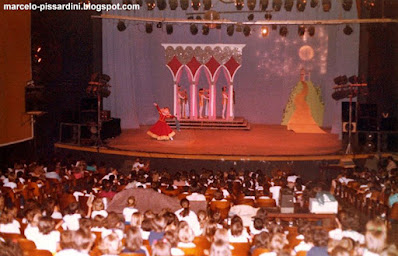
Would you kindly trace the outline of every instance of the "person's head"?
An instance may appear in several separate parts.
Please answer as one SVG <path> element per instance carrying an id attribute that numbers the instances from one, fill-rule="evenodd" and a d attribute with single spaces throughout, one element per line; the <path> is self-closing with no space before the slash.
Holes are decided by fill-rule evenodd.
<path id="1" fill-rule="evenodd" d="M 215 241 L 219 240 L 223 240 L 224 242 L 228 243 L 229 241 L 228 231 L 226 229 L 222 228 L 223 229 L 217 229 L 213 237 L 214 242 Z"/>
<path id="2" fill-rule="evenodd" d="M 72 215 L 79 212 L 80 210 L 79 203 L 77 202 L 73 202 L 71 203 L 67 206 L 67 207 L 65 211 L 65 214 L 70 215 Z"/>
<path id="3" fill-rule="evenodd" d="M 259 218 L 255 218 L 253 221 L 253 225 L 256 230 L 262 230 L 264 227 L 264 223 L 263 219 Z"/>
<path id="4" fill-rule="evenodd" d="M 105 209 L 105 208 L 102 198 L 97 198 L 93 201 L 92 206 L 93 211 L 100 211 Z"/>
<path id="5" fill-rule="evenodd" d="M 132 227 L 126 231 L 126 247 L 129 251 L 133 252 L 139 250 L 143 243 L 143 240 L 141 234 L 140 228 L 136 227 Z"/>
<path id="6" fill-rule="evenodd" d="M 158 232 L 164 232 L 165 229 L 167 224 L 166 219 L 162 216 L 156 216 L 152 221 L 152 225 L 153 231 Z"/>
<path id="7" fill-rule="evenodd" d="M 141 229 L 144 231 L 148 232 L 152 230 L 153 228 L 152 219 L 146 218 L 144 218 L 141 224 Z"/>
<path id="8" fill-rule="evenodd" d="M 383 221 L 378 219 L 377 219 L 369 221 L 366 225 L 366 231 L 365 238 L 366 246 L 371 252 L 376 253 L 381 253 L 384 249 L 386 245 L 387 235 L 387 228 Z"/>
<path id="9" fill-rule="evenodd" d="M 207 220 L 207 215 L 206 211 L 202 210 L 199 210 L 197 213 L 197 215 L 199 222 L 202 222 Z"/>
<path id="10" fill-rule="evenodd" d="M 231 229 L 231 234 L 234 236 L 240 236 L 242 233 L 244 228 L 242 219 L 238 216 L 236 215 L 232 217 L 231 222 L 231 226 L 230 231 Z"/>
<path id="11" fill-rule="evenodd" d="M 80 229 L 87 231 L 91 231 L 91 229 L 93 226 L 93 220 L 89 218 L 80 218 L 79 221 L 79 225 Z"/>
<path id="12" fill-rule="evenodd" d="M 100 214 L 96 215 L 93 219 L 91 224 L 93 228 L 94 227 L 98 227 L 100 228 L 104 226 L 104 222 L 105 218 L 103 215 L 98 215 Z"/>
<path id="13" fill-rule="evenodd" d="M 159 241 L 153 245 L 152 248 L 152 256 L 171 256 L 171 248 L 168 242 Z"/>
<path id="14" fill-rule="evenodd" d="M 214 199 L 216 200 L 220 200 L 224 199 L 223 192 L 220 190 L 218 190 L 214 192 Z"/>
<path id="15" fill-rule="evenodd" d="M 274 252 L 278 252 L 277 253 L 283 250 L 284 247 L 288 242 L 284 234 L 282 233 L 275 233 L 271 236 L 269 244 L 269 249 Z"/>
<path id="16" fill-rule="evenodd" d="M 270 236 L 268 232 L 262 231 L 262 232 L 254 236 L 253 243 L 253 245 L 257 248 L 266 248 L 266 250 L 269 246 L 269 242 Z"/>
<path id="17" fill-rule="evenodd" d="M 189 210 L 190 205 L 189 200 L 185 198 L 183 198 L 182 200 L 181 198 L 180 204 L 183 209 L 180 214 L 183 217 L 185 217 L 189 215 L 190 209 Z"/>
<path id="18" fill-rule="evenodd" d="M 185 243 L 189 243 L 193 241 L 195 236 L 193 231 L 192 230 L 189 226 L 187 222 L 183 221 L 181 221 L 179 225 L 178 232 L 178 238 L 180 242 Z"/>
<path id="19" fill-rule="evenodd" d="M 16 207 L 13 207 L 9 208 L 5 208 L 3 213 L 1 214 L 0 219 L 0 223 L 3 224 L 7 224 L 12 223 L 12 222 L 16 217 Z"/>
<path id="20" fill-rule="evenodd" d="M 18 243 L 11 241 L 4 241 L 6 242 L 0 241 L 0 251 L 2 256 L 22 256 L 24 255 L 23 251 Z"/>
<path id="21" fill-rule="evenodd" d="M 135 207 L 136 203 L 136 200 L 134 196 L 130 196 L 129 198 L 128 196 L 127 202 L 127 206 L 130 207 Z"/>
<path id="22" fill-rule="evenodd" d="M 328 244 L 328 233 L 326 230 L 322 229 L 314 229 L 312 232 L 312 238 L 314 246 L 319 247 L 326 247 Z"/>
<path id="23" fill-rule="evenodd" d="M 143 220 L 143 215 L 139 212 L 135 212 L 131 215 L 131 219 L 130 224 L 131 226 L 140 227 Z"/>
<path id="24" fill-rule="evenodd" d="M 104 254 L 108 254 L 119 255 L 122 250 L 122 243 L 119 237 L 116 233 L 113 232 L 104 238 L 102 240 L 98 247 L 100 251 Z"/>
<path id="25" fill-rule="evenodd" d="M 38 222 L 38 226 L 39 232 L 45 235 L 49 234 L 50 233 L 54 230 L 55 226 L 55 222 L 52 218 L 47 216 L 44 216 L 40 218 Z"/>
<path id="26" fill-rule="evenodd" d="M 332 251 L 328 254 L 331 256 L 350 256 L 353 254 L 350 251 L 345 248 L 341 246 L 337 246 L 332 249 Z"/>
<path id="27" fill-rule="evenodd" d="M 76 231 L 72 231 L 72 248 L 78 250 L 78 251 L 88 253 L 93 245 L 95 240 L 95 238 L 92 234 L 91 232 L 88 232 L 80 229 Z"/>
<path id="28" fill-rule="evenodd" d="M 38 224 L 39 220 L 42 215 L 41 210 L 38 208 L 31 208 L 33 209 L 28 209 L 25 214 L 26 219 L 31 226 L 36 227 Z"/>
<path id="29" fill-rule="evenodd" d="M 229 245 L 229 243 L 223 240 L 215 240 L 212 244 L 210 250 L 210 256 L 231 256 L 232 254 Z"/>
<path id="30" fill-rule="evenodd" d="M 108 229 L 120 229 L 124 230 L 124 222 L 122 219 L 117 213 L 113 212 L 109 212 L 107 217 L 105 218 L 104 223 L 104 227 Z"/>

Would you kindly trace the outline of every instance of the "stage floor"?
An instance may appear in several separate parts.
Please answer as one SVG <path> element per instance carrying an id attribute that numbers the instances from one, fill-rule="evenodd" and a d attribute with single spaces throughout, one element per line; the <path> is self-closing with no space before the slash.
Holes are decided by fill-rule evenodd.
<path id="1" fill-rule="evenodd" d="M 250 131 L 238 130 L 192 130 L 184 129 L 176 133 L 173 141 L 158 141 L 153 139 L 146 134 L 150 126 L 143 126 L 138 129 L 123 130 L 120 136 L 107 141 L 108 150 L 112 150 L 121 151 L 120 154 L 154 157 L 171 158 L 202 159 L 239 159 L 241 158 L 251 160 L 272 156 L 322 156 L 336 154 L 341 150 L 341 141 L 338 140 L 338 135 L 329 133 L 323 134 L 297 134 L 292 131 L 287 131 L 286 126 L 274 125 L 259 125 L 253 124 Z"/>

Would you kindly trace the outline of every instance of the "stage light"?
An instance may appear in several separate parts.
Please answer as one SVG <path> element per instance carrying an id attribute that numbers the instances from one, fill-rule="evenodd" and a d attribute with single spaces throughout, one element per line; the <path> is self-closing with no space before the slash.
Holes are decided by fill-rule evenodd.
<path id="1" fill-rule="evenodd" d="M 192 16 L 188 16 L 187 20 L 188 19 L 189 20 L 193 20 L 195 18 Z"/>
<path id="2" fill-rule="evenodd" d="M 282 0 L 273 0 L 272 7 L 274 11 L 280 11 L 282 6 Z"/>
<path id="3" fill-rule="evenodd" d="M 285 2 L 284 6 L 285 10 L 290 12 L 290 10 L 291 12 L 294 4 L 294 0 L 285 0 Z"/>
<path id="4" fill-rule="evenodd" d="M 204 15 L 204 19 L 206 20 L 215 21 L 220 19 L 220 15 L 217 11 L 211 10 L 209 11 L 207 11 Z M 210 28 L 214 28 L 218 27 L 217 28 L 221 27 L 221 25 L 213 23 L 211 23 L 210 25 L 209 23 Z"/>
<path id="5" fill-rule="evenodd" d="M 198 15 L 197 17 L 196 15 L 196 20 L 202 20 L 202 17 Z"/>
<path id="6" fill-rule="evenodd" d="M 363 3 L 364 6 L 369 10 L 371 10 L 374 6 L 375 8 L 375 0 L 364 0 Z"/>
<path id="7" fill-rule="evenodd" d="M 271 11 L 267 11 L 265 15 L 264 16 L 265 19 L 267 20 L 271 20 L 272 18 L 272 14 L 269 12 Z"/>
<path id="8" fill-rule="evenodd" d="M 202 26 L 202 34 L 204 35 L 208 35 L 210 30 L 209 26 L 205 24 L 205 25 Z"/>
<path id="9" fill-rule="evenodd" d="M 315 32 L 315 27 L 314 26 L 310 26 L 308 29 L 308 32 L 311 37 L 314 36 Z"/>
<path id="10" fill-rule="evenodd" d="M 352 7 L 353 3 L 353 0 L 343 0 L 342 6 L 345 11 L 350 11 Z"/>
<path id="11" fill-rule="evenodd" d="M 268 36 L 269 32 L 269 30 L 267 26 L 263 26 L 262 28 L 261 26 L 261 33 L 262 37 L 264 37 Z"/>
<path id="12" fill-rule="evenodd" d="M 250 22 L 251 21 L 254 19 L 254 14 L 249 14 L 247 18 Z"/>
<path id="13" fill-rule="evenodd" d="M 152 10 L 154 9 L 156 4 L 155 5 L 155 0 L 146 0 L 147 10 Z"/>
<path id="14" fill-rule="evenodd" d="M 242 24 L 240 23 L 238 23 L 236 28 L 236 32 L 242 32 L 243 28 L 242 30 Z"/>
<path id="15" fill-rule="evenodd" d="M 161 22 L 158 22 L 156 26 L 158 28 L 162 28 L 162 26 L 163 26 Z"/>
<path id="16" fill-rule="evenodd" d="M 242 0 L 235 0 L 235 5 L 237 10 L 242 10 L 244 6 L 244 1 Z"/>
<path id="17" fill-rule="evenodd" d="M 298 28 L 298 34 L 300 37 L 304 36 L 305 32 L 305 28 L 304 25 L 300 25 Z"/>
<path id="18" fill-rule="evenodd" d="M 178 6 L 178 1 L 176 0 L 169 0 L 169 5 L 171 10 L 176 10 Z"/>
<path id="19" fill-rule="evenodd" d="M 157 6 L 159 10 L 165 10 L 167 6 L 166 0 L 157 0 L 156 3 L 157 1 Z"/>
<path id="20" fill-rule="evenodd" d="M 358 77 L 355 75 L 352 76 L 348 78 L 348 79 L 351 84 L 357 84 L 358 82 Z"/>
<path id="21" fill-rule="evenodd" d="M 166 27 L 166 31 L 168 35 L 172 34 L 173 32 L 173 28 L 172 24 L 167 24 Z"/>
<path id="22" fill-rule="evenodd" d="M 310 5 L 313 9 L 314 8 L 318 5 L 319 0 L 311 0 Z"/>
<path id="23" fill-rule="evenodd" d="M 190 27 L 190 31 L 192 35 L 196 35 L 198 33 L 198 29 L 196 24 L 191 24 Z"/>
<path id="24" fill-rule="evenodd" d="M 187 0 L 180 0 L 180 6 L 182 10 L 187 10 L 189 6 L 189 1 Z"/>
<path id="25" fill-rule="evenodd" d="M 288 33 L 288 30 L 286 26 L 282 26 L 279 31 L 279 33 L 282 37 L 286 37 Z"/>
<path id="26" fill-rule="evenodd" d="M 297 6 L 296 4 L 297 9 L 299 12 L 303 12 L 305 9 L 307 2 L 307 0 L 297 0 Z"/>
<path id="27" fill-rule="evenodd" d="M 249 10 L 254 10 L 256 5 L 256 0 L 247 0 L 247 6 Z"/>
<path id="28" fill-rule="evenodd" d="M 331 4 L 331 0 L 322 0 L 322 5 L 324 13 L 325 12 L 329 12 L 331 8 L 332 2 Z"/>
<path id="29" fill-rule="evenodd" d="M 251 32 L 251 28 L 247 25 L 246 24 L 243 28 L 243 33 L 247 38 L 249 36 Z"/>
<path id="30" fill-rule="evenodd" d="M 353 30 L 348 24 L 347 24 L 345 28 L 343 30 L 344 34 L 348 35 L 352 34 Z"/>
<path id="31" fill-rule="evenodd" d="M 212 1 L 210 0 L 203 0 L 204 10 L 210 10 L 212 6 Z"/>
<path id="32" fill-rule="evenodd" d="M 272 24 L 272 30 L 277 30 L 277 25 L 276 24 Z"/>
<path id="33" fill-rule="evenodd" d="M 152 23 L 146 23 L 145 28 L 146 33 L 148 33 L 148 34 L 152 33 L 153 29 Z"/>
<path id="34" fill-rule="evenodd" d="M 267 7 L 268 9 L 269 0 L 260 0 L 260 7 L 261 11 L 266 11 Z"/>
<path id="35" fill-rule="evenodd" d="M 125 21 L 119 21 L 117 25 L 117 27 L 118 31 L 122 31 L 126 30 L 126 26 L 124 22 Z"/>
<path id="36" fill-rule="evenodd" d="M 337 85 L 344 85 L 348 83 L 348 79 L 346 75 L 342 76 L 339 76 L 335 78 L 334 79 L 334 83 Z"/>
<path id="37" fill-rule="evenodd" d="M 232 24 L 230 25 L 228 25 L 227 28 L 227 34 L 228 36 L 232 36 L 234 33 L 234 25 Z"/>
<path id="38" fill-rule="evenodd" d="M 200 0 L 192 0 L 191 5 L 194 10 L 199 10 L 199 9 L 201 5 Z"/>

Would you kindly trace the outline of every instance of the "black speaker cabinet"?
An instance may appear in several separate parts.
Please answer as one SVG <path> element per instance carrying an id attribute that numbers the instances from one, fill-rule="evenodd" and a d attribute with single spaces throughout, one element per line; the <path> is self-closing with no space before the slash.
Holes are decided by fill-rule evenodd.
<path id="1" fill-rule="evenodd" d="M 47 107 L 47 106 L 44 93 L 44 87 L 42 86 L 29 86 L 25 87 L 25 111 L 28 112 L 45 112 Z"/>
<path id="2" fill-rule="evenodd" d="M 349 102 L 342 102 L 342 122 L 349 122 Z M 352 102 L 352 112 L 351 110 L 352 116 L 352 122 L 356 122 L 356 102 Z"/>

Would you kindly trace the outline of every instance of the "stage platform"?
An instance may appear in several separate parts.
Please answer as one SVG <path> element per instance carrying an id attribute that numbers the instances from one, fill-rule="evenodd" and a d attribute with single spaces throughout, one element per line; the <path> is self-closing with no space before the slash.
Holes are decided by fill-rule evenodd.
<path id="1" fill-rule="evenodd" d="M 115 138 L 107 140 L 104 147 L 81 146 L 63 143 L 56 143 L 56 148 L 60 148 L 83 151 L 128 156 L 135 156 L 153 158 L 220 160 L 277 161 L 314 160 L 341 159 L 342 155 L 342 146 L 337 134 L 332 134 L 328 131 L 324 134 L 299 134 L 287 130 L 286 126 L 276 125 L 266 125 L 252 124 L 250 130 L 194 130 L 186 129 L 177 131 L 173 141 L 158 141 L 153 139 L 146 134 L 150 126 L 143 126 L 138 129 L 123 130 L 121 135 Z"/>

